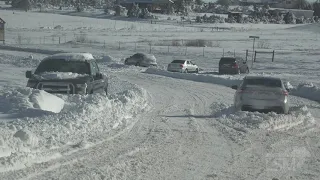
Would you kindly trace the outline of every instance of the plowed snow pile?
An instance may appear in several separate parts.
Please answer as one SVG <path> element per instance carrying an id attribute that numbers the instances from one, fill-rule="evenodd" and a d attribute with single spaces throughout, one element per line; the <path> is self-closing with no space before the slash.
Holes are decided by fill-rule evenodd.
<path id="1" fill-rule="evenodd" d="M 54 95 L 48 93 L 44 91 L 37 90 L 29 88 L 17 88 L 19 89 L 9 90 L 7 89 L 0 97 L 0 110 L 4 113 L 16 114 L 27 116 L 35 116 L 37 112 L 42 113 L 46 111 L 55 113 L 59 113 L 62 109 L 64 105 L 64 101 L 60 98 Z"/>
<path id="2" fill-rule="evenodd" d="M 286 130 L 294 127 L 300 125 L 309 126 L 307 125 L 311 125 L 316 122 L 306 106 L 295 107 L 291 107 L 291 112 L 287 115 L 281 114 L 277 114 L 273 112 L 268 113 L 250 112 L 242 111 L 236 112 L 233 106 L 231 106 L 224 104 L 212 104 L 211 107 L 213 116 L 221 123 L 235 130 L 242 132 L 246 132 L 251 129 L 279 130 Z"/>
<path id="3" fill-rule="evenodd" d="M 292 90 L 291 94 L 313 100 L 318 101 L 320 101 L 320 91 L 319 87 L 316 86 L 312 83 L 300 83 L 297 88 Z"/>
<path id="4" fill-rule="evenodd" d="M 127 87 L 121 91 L 107 97 L 105 94 L 81 95 L 52 95 L 42 91 L 27 88 L 11 89 L 7 89 L 0 92 L 2 119 L 7 119 L 0 122 L 0 172 L 12 169 L 23 168 L 35 162 L 44 161 L 53 158 L 63 156 L 63 152 L 72 152 L 74 148 L 84 148 L 90 144 L 94 144 L 124 130 L 135 123 L 131 118 L 146 110 L 148 106 L 148 100 L 146 91 L 134 85 L 123 82 Z M 119 89 L 123 88 L 118 86 Z"/>

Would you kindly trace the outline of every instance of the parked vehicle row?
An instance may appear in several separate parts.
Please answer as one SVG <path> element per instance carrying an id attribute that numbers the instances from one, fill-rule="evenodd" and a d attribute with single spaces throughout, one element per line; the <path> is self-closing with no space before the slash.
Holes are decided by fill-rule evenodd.
<path id="1" fill-rule="evenodd" d="M 29 71 L 25 72 L 28 79 L 27 87 L 43 90 L 50 93 L 71 94 L 90 94 L 100 92 L 108 93 L 108 78 L 100 72 L 98 65 L 91 53 L 61 53 L 44 58 L 34 72 Z M 243 80 L 240 85 L 235 85 L 231 87 L 236 90 L 234 97 L 234 105 L 237 110 L 248 111 L 259 111 L 263 112 L 268 111 L 273 111 L 286 114 L 289 112 L 289 89 L 285 87 L 283 81 L 279 78 L 259 76 L 246 76 Z M 245 62 L 240 58 L 222 57 L 219 63 L 219 73 L 230 73 L 234 74 L 243 73 L 248 73 L 249 69 Z M 167 70 L 173 72 L 187 73 L 192 72 L 199 73 L 199 67 L 190 60 L 174 60 L 168 65 Z M 155 56 L 138 53 L 125 60 L 125 64 L 131 64 L 149 67 L 150 66 L 157 66 Z"/>
<path id="2" fill-rule="evenodd" d="M 219 69 L 218 73 L 221 74 L 236 74 L 249 73 L 249 67 L 244 59 L 240 57 L 222 57 L 219 62 Z M 199 73 L 200 68 L 194 63 L 190 60 L 184 59 L 176 59 L 169 63 L 167 67 L 167 71 L 173 72 L 188 73 Z M 144 67 L 157 67 L 157 64 L 155 56 L 150 54 L 141 53 L 137 53 L 125 59 L 124 64 L 127 65 L 132 65 Z"/>

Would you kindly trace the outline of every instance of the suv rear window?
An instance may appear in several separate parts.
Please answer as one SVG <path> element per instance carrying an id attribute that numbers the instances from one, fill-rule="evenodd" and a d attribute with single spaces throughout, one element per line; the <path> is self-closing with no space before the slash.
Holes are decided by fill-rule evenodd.
<path id="1" fill-rule="evenodd" d="M 236 59 L 234 58 L 221 58 L 220 62 L 218 63 L 221 64 L 232 64 L 236 62 Z"/>
<path id="2" fill-rule="evenodd" d="M 174 60 L 170 63 L 175 63 L 184 64 L 185 62 L 185 60 Z"/>
<path id="3" fill-rule="evenodd" d="M 244 84 L 243 82 L 243 87 L 247 87 L 245 86 L 249 85 L 263 86 L 268 87 L 282 87 L 282 85 L 281 80 L 275 79 L 259 78 L 255 79 L 245 79 Z"/>
<path id="4" fill-rule="evenodd" d="M 62 59 L 61 60 L 53 59 L 47 59 L 49 60 L 42 61 L 37 68 L 35 72 L 35 74 L 39 74 L 45 72 L 69 72 L 81 74 L 90 74 L 90 67 L 88 63 L 87 62 L 77 61 L 66 61 Z"/>

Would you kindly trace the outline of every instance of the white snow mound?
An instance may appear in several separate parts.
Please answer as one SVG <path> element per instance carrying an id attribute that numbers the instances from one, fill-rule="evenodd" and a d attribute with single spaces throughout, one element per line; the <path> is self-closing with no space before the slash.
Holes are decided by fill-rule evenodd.
<path id="1" fill-rule="evenodd" d="M 312 83 L 302 83 L 298 85 L 297 88 L 293 89 L 290 93 L 293 95 L 298 96 L 312 100 L 316 101 L 320 101 L 320 88 L 316 86 Z"/>
<path id="2" fill-rule="evenodd" d="M 49 94 L 43 91 L 35 90 L 28 88 L 23 88 L 7 90 L 0 95 L 0 109 L 3 113 L 10 114 L 19 114 L 19 116 L 10 116 L 8 121 L 0 122 L 0 149 L 2 153 L 0 151 L 0 172 L 28 167 L 34 163 L 41 161 L 43 162 L 53 158 L 58 158 L 76 151 L 75 149 L 80 149 L 85 148 L 89 144 L 96 144 L 124 131 L 133 126 L 137 119 L 137 115 L 147 110 L 149 106 L 147 92 L 143 89 L 130 83 L 121 81 L 113 77 L 111 80 L 110 96 L 106 96 L 104 93 L 88 95 L 59 95 L 59 97 Z M 41 116 L 37 115 L 29 115 L 38 111 L 26 111 L 27 109 L 41 109 Z M 121 92 L 112 92 L 113 89 L 122 90 Z M 49 110 L 57 113 L 47 113 Z M 118 84 L 112 84 L 113 80 Z"/>
<path id="3" fill-rule="evenodd" d="M 42 90 L 38 90 L 30 88 L 20 88 L 16 89 L 6 89 L 5 92 L 0 95 L 0 100 L 1 104 L 0 107 L 0 111 L 4 113 L 17 114 L 25 113 L 30 112 L 33 116 L 36 111 L 36 110 L 40 110 L 49 112 L 58 113 L 63 109 L 64 105 L 64 100 L 54 95 L 48 93 Z M 28 116 L 28 114 L 24 115 Z"/>
<path id="4" fill-rule="evenodd" d="M 225 104 L 219 104 L 214 103 L 211 106 L 213 116 L 220 122 L 233 129 L 238 131 L 245 132 L 251 129 L 279 130 L 286 130 L 294 127 L 299 125 L 306 126 L 311 125 L 315 123 L 314 117 L 311 114 L 306 106 L 295 107 L 291 107 L 290 113 L 287 115 L 281 114 L 277 114 L 273 112 L 268 113 L 250 112 L 242 111 L 236 112 L 233 106 L 229 106 Z"/>
<path id="5" fill-rule="evenodd" d="M 192 81 L 209 83 L 222 85 L 230 87 L 230 86 L 240 84 L 241 80 L 242 82 L 243 77 L 239 76 L 233 76 L 235 77 L 227 76 L 215 76 L 211 75 L 193 74 L 187 74 L 183 73 L 171 72 L 165 70 L 153 68 L 148 68 L 145 72 L 145 73 L 158 75 L 175 78 L 180 79 L 190 80 Z"/>

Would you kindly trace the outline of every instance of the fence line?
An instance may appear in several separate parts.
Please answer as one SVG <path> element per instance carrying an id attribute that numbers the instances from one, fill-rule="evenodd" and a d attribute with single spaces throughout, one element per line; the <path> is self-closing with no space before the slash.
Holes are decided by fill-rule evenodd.
<path id="1" fill-rule="evenodd" d="M 221 47 L 220 40 L 216 41 L 212 41 L 200 39 L 196 39 L 192 40 L 188 39 L 183 39 L 163 40 L 155 42 L 149 41 L 132 41 L 127 42 L 119 41 L 106 43 L 106 40 L 100 41 L 93 40 L 82 34 L 78 34 L 74 33 L 73 38 L 67 35 L 45 36 L 34 38 L 27 37 L 27 38 L 22 37 L 19 33 L 14 44 L 25 45 L 30 45 L 32 44 L 37 45 L 46 44 L 51 45 L 55 45 L 69 43 L 75 46 L 79 45 L 79 46 L 83 45 L 84 46 L 89 45 L 92 47 L 104 49 L 123 50 L 127 50 L 135 52 L 140 52 L 160 54 L 166 54 L 186 56 L 193 56 L 193 55 L 211 58 L 212 59 L 219 59 L 225 56 L 233 57 L 238 56 L 243 57 L 247 61 L 251 61 L 250 55 L 254 56 L 255 52 L 247 50 L 236 51 L 235 49 L 225 49 Z M 272 62 L 274 59 L 274 53 L 273 51 Z"/>

